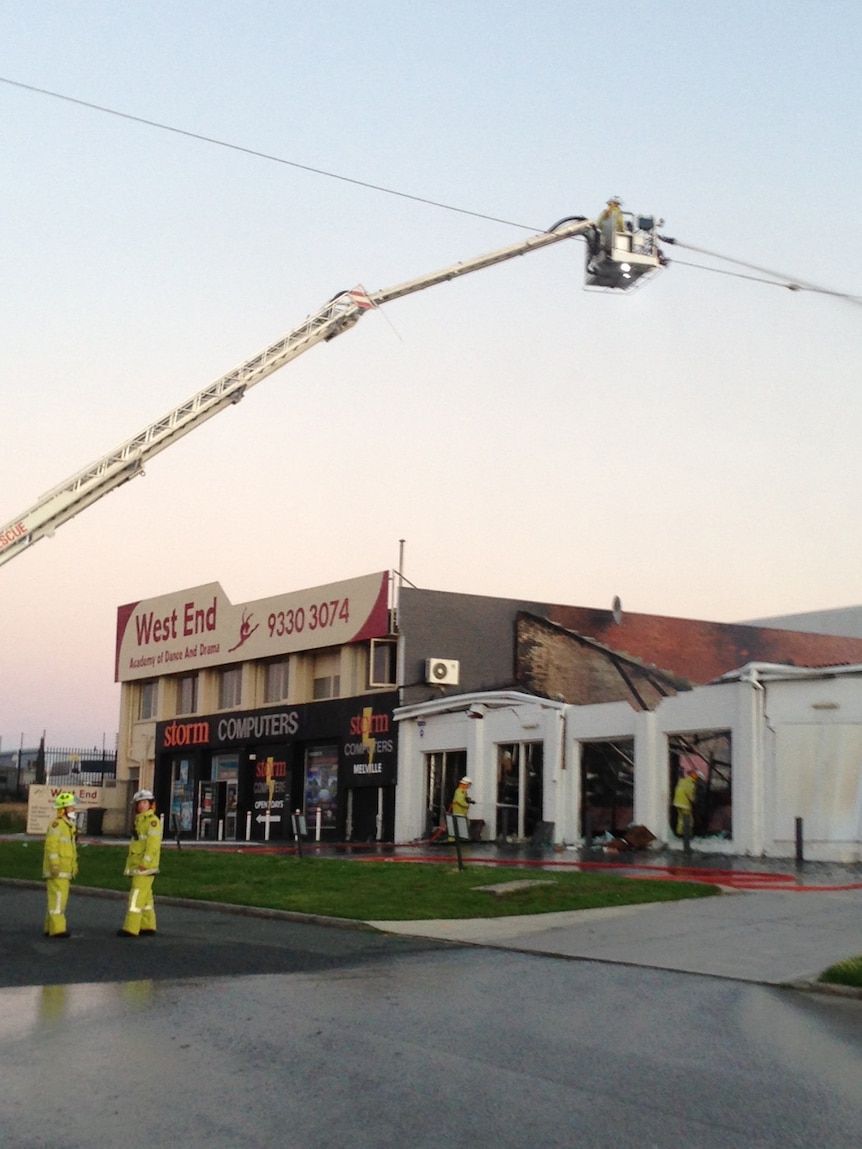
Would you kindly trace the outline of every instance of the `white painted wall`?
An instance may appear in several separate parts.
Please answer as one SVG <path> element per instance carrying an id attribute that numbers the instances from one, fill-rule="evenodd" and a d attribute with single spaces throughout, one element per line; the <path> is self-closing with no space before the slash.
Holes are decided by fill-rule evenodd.
<path id="1" fill-rule="evenodd" d="M 806 859 L 853 862 L 862 858 L 862 669 L 827 677 L 814 670 L 808 678 L 738 680 L 706 686 L 662 700 L 653 712 L 638 712 L 623 702 L 578 707 L 549 702 L 513 692 L 485 693 L 403 708 L 395 714 L 399 721 L 399 775 L 396 818 L 396 840 L 409 842 L 421 836 L 424 828 L 424 753 L 465 748 L 476 804 L 471 815 L 485 820 L 490 835 L 495 824 L 497 748 L 502 743 L 538 741 L 544 742 L 544 820 L 555 823 L 554 842 L 572 844 L 580 841 L 580 758 L 582 742 L 634 738 L 635 748 L 635 822 L 648 826 L 669 849 L 682 850 L 682 842 L 669 834 L 668 813 L 670 798 L 668 739 L 673 735 L 713 730 L 730 732 L 733 769 L 733 839 L 695 839 L 694 848 L 700 852 L 760 856 L 794 857 L 796 818 L 801 818 Z M 470 719 L 465 711 L 476 701 L 488 706 L 484 719 Z"/>
<path id="2" fill-rule="evenodd" d="M 399 754 L 395 825 L 396 841 L 411 842 L 423 835 L 425 819 L 425 756 L 434 752 L 467 750 L 467 774 L 473 779 L 471 818 L 485 820 L 487 837 L 493 833 L 496 817 L 497 773 L 497 749 L 499 745 L 517 742 L 543 742 L 543 819 L 554 822 L 556 810 L 566 806 L 565 794 L 572 774 L 562 767 L 566 707 L 559 703 L 536 699 L 514 692 L 492 692 L 445 699 L 438 703 L 425 703 L 395 711 L 399 725 Z M 483 718 L 469 718 L 467 712 L 472 704 L 480 704 L 487 709 Z"/>
<path id="3" fill-rule="evenodd" d="M 811 860 L 858 861 L 862 855 L 862 676 L 848 675 L 834 678 L 766 683 L 764 692 L 769 798 L 765 820 L 769 853 L 791 857 L 795 849 L 795 819 L 802 818 L 804 856 Z"/>

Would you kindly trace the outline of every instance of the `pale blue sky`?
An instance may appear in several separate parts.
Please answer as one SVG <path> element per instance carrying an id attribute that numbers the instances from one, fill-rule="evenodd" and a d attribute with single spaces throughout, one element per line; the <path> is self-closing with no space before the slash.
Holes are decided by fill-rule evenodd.
<path id="1" fill-rule="evenodd" d="M 666 235 L 838 290 L 862 294 L 862 223 L 859 215 L 862 6 L 855 2 L 486 0 L 317 6 L 283 0 L 186 0 L 182 3 L 0 1 L 0 76 L 521 225 L 522 229 L 424 205 L 130 122 L 0 83 L 0 316 L 4 449 L 0 455 L 0 523 L 301 321 L 337 291 L 359 282 L 374 290 L 502 246 L 571 214 L 595 215 L 613 192 L 631 209 L 662 215 Z M 98 744 L 117 729 L 118 690 L 111 681 L 116 605 L 217 579 L 235 603 L 394 566 L 406 538 L 406 574 L 419 586 L 607 607 L 617 593 L 628 610 L 727 620 L 858 603 L 862 308 L 837 300 L 674 265 L 632 298 L 582 293 L 582 245 L 568 243 L 394 304 L 260 385 L 244 401 L 159 456 L 138 479 L 0 569 L 0 732 L 4 749 L 37 738 Z"/>

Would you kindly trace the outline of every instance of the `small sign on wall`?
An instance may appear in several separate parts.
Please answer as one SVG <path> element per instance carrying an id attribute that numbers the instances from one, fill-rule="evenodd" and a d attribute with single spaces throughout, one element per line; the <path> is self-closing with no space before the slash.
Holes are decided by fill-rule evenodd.
<path id="1" fill-rule="evenodd" d="M 82 809 L 103 807 L 102 786 L 65 786 L 30 785 L 29 790 L 27 824 L 26 833 L 34 835 L 43 835 L 56 814 L 54 803 L 58 793 L 72 793 L 76 798 L 78 807 Z"/>

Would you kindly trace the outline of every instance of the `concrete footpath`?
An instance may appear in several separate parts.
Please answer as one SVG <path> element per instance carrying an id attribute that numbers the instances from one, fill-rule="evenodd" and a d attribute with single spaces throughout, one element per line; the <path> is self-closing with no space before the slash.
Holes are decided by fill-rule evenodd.
<path id="1" fill-rule="evenodd" d="M 372 921 L 368 923 L 383 932 L 465 944 L 495 947 L 529 953 L 672 970 L 767 984 L 808 983 L 833 963 L 862 954 L 862 889 L 813 891 L 802 889 L 791 891 L 728 892 L 711 898 L 519 917 L 411 922 Z"/>

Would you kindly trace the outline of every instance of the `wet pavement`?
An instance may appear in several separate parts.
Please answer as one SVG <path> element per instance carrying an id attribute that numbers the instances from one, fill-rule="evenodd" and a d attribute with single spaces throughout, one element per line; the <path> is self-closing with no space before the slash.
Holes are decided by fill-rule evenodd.
<path id="1" fill-rule="evenodd" d="M 73 890 L 69 910 L 72 939 L 46 943 L 41 934 L 44 891 L 40 884 L 0 883 L 0 974 L 12 988 L 0 988 L 0 1072 L 4 1084 L 3 1149 L 113 1149 L 129 1140 L 194 1149 L 297 1149 L 324 1144 L 333 1149 L 451 1149 L 596 1146 L 633 1142 L 643 1149 L 683 1145 L 690 1149 L 856 1149 L 862 1117 L 862 1003 L 797 993 L 723 976 L 703 977 L 626 962 L 622 943 L 628 935 L 629 957 L 647 942 L 638 922 L 651 923 L 656 951 L 642 955 L 660 965 L 662 945 L 689 952 L 695 965 L 692 932 L 712 931 L 707 947 L 744 960 L 756 934 L 773 961 L 792 940 L 792 920 L 808 939 L 846 905 L 858 919 L 858 893 L 744 893 L 652 907 L 605 920 L 620 927 L 618 957 L 585 958 L 561 952 L 572 925 L 534 919 L 529 923 L 544 949 L 522 953 L 524 936 L 468 945 L 297 920 L 295 915 L 239 912 L 158 900 L 159 935 L 131 941 L 114 937 L 125 898 Z M 765 944 L 783 914 L 784 938 Z M 689 906 L 714 915 L 690 918 Z M 719 916 L 749 906 L 740 918 Z M 582 919 L 589 931 L 602 919 Z"/>
<path id="2" fill-rule="evenodd" d="M 729 889 L 822 891 L 862 889 L 862 863 L 798 862 L 792 859 L 775 859 L 692 853 L 687 856 L 677 851 L 657 850 L 631 852 L 575 848 L 534 848 L 481 843 L 462 846 L 462 860 L 471 865 L 512 866 L 529 870 L 571 869 L 583 872 L 602 870 L 622 876 L 705 882 Z M 458 862 L 453 846 L 429 848 L 425 844 L 393 847 L 318 847 L 319 857 L 337 854 L 370 860 L 381 859 L 450 864 Z"/>
<path id="3" fill-rule="evenodd" d="M 223 911 L 201 903 L 156 898 L 159 931 L 155 937 L 121 938 L 115 936 L 124 919 L 127 896 L 118 892 L 86 890 L 73 886 L 67 913 L 71 939 L 46 939 L 42 933 L 45 897 L 43 883 L 0 882 L 0 987 L 40 984 L 113 981 L 314 972 L 386 955 L 434 949 L 434 941 L 387 936 L 357 922 L 347 922 L 342 929 L 330 918 L 323 925 L 307 916 L 232 907 Z"/>

